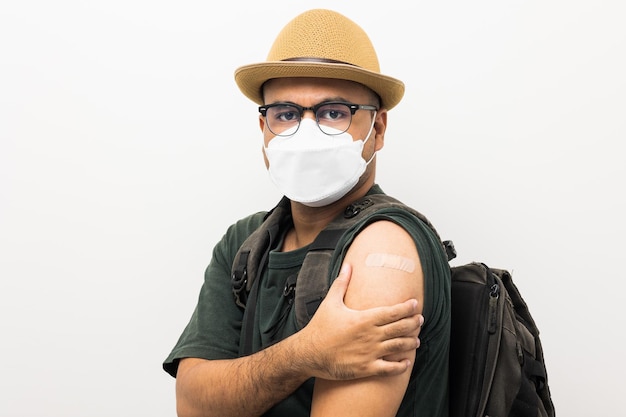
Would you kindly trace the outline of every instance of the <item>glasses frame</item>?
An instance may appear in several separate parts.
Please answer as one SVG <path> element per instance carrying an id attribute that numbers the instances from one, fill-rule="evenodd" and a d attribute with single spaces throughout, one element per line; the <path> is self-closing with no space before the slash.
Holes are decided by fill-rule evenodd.
<path id="1" fill-rule="evenodd" d="M 352 118 L 357 110 L 365 110 L 376 111 L 380 110 L 377 106 L 364 104 L 356 104 L 348 102 L 338 101 L 325 101 L 309 107 L 305 107 L 291 102 L 280 102 L 259 106 L 258 110 L 263 117 L 267 119 L 267 110 L 273 107 L 286 106 L 297 108 L 299 117 L 297 129 L 290 135 L 285 135 L 274 132 L 270 127 L 270 123 L 266 123 L 269 130 L 277 136 L 290 136 L 296 133 L 299 129 L 305 111 L 312 111 L 315 116 L 315 118 L 318 128 L 325 134 L 330 136 L 342 134 L 350 128 L 352 122 Z M 336 104 L 348 106 L 351 115 L 350 122 L 346 128 L 342 132 L 331 134 L 325 132 L 320 125 L 317 112 L 322 106 L 331 105 L 338 105 Z"/>

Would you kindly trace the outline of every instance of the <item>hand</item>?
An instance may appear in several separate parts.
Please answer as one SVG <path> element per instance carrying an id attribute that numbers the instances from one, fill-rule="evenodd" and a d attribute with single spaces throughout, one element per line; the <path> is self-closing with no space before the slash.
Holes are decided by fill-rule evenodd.
<path id="1" fill-rule="evenodd" d="M 301 330 L 303 359 L 310 369 L 312 376 L 333 380 L 347 380 L 373 376 L 388 376 L 401 374 L 410 368 L 410 362 L 404 354 L 412 351 L 419 347 L 419 339 L 414 335 L 419 333 L 424 318 L 417 311 L 417 301 L 413 299 L 392 306 L 378 307 L 362 311 L 349 309 L 343 301 L 351 278 L 351 267 L 346 263 L 330 288 L 328 294 L 307 326 Z"/>

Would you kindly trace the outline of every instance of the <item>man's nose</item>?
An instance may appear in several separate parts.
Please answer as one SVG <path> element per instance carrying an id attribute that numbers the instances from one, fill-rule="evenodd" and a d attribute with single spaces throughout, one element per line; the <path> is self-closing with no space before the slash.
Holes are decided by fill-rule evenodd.
<path id="1" fill-rule="evenodd" d="M 304 109 L 301 118 L 307 118 L 307 112 L 308 113 L 310 113 L 310 117 L 309 115 L 308 118 L 312 119 L 312 120 L 316 121 L 315 111 L 314 113 L 313 109 Z"/>

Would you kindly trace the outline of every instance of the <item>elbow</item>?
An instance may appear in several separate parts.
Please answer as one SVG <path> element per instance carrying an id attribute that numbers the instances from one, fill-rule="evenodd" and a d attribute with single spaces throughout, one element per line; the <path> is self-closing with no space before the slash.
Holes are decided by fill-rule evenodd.
<path id="1" fill-rule="evenodd" d="M 190 400 L 189 395 L 187 394 L 185 389 L 179 378 L 177 378 L 176 389 L 176 415 L 179 417 L 199 417 L 203 415 L 201 411 L 198 407 L 194 405 L 194 402 Z"/>
<path id="2" fill-rule="evenodd" d="M 176 379 L 176 415 L 179 417 L 208 417 L 212 415 L 207 408 L 202 406 L 201 396 L 199 394 L 199 388 L 193 377 L 193 373 L 188 372 L 192 367 L 186 367 L 182 373 L 180 367 Z"/>
<path id="3" fill-rule="evenodd" d="M 177 399 L 176 406 L 176 412 L 178 417 L 195 417 L 208 416 L 211 414 L 204 414 L 199 410 L 193 407 L 187 402 Z"/>
<path id="4" fill-rule="evenodd" d="M 219 416 L 220 414 L 215 412 L 215 410 L 211 410 L 204 407 L 202 405 L 199 401 L 194 401 L 190 396 L 179 393 L 179 391 L 177 388 L 176 403 L 176 413 L 178 417 L 208 417 Z"/>

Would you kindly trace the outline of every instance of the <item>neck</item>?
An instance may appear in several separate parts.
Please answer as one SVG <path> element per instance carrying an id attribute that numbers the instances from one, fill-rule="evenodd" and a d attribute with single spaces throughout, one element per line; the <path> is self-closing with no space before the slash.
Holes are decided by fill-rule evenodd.
<path id="1" fill-rule="evenodd" d="M 310 207 L 297 202 L 292 201 L 291 206 L 293 223 L 294 227 L 287 234 L 282 251 L 288 251 L 297 249 L 312 243 L 319 233 L 335 218 L 342 213 L 349 204 L 360 199 L 365 196 L 373 184 L 373 179 L 356 186 L 346 195 L 336 202 L 322 207 Z"/>

